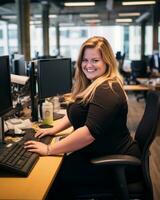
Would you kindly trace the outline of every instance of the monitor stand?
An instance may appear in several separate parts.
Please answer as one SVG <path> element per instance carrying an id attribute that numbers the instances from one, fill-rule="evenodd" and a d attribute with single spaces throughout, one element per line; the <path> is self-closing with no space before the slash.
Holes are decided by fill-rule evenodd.
<path id="1" fill-rule="evenodd" d="M 0 148 L 1 148 L 5 145 L 4 138 L 4 121 L 2 117 L 0 117 Z"/>

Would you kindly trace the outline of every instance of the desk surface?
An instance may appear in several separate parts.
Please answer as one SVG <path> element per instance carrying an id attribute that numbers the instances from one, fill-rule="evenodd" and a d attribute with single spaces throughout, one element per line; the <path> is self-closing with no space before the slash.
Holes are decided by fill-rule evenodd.
<path id="1" fill-rule="evenodd" d="M 14 200 L 40 200 L 45 199 L 45 198 L 50 187 L 55 178 L 62 161 L 63 157 L 61 156 L 43 156 L 45 157 L 40 157 L 38 161 L 28 177 L 0 177 L 0 199 L 3 200 Z M 65 131 L 62 133 L 69 133 L 71 129 Z M 53 140 L 52 144 L 53 142 L 54 144 L 54 138 Z"/>
<path id="2" fill-rule="evenodd" d="M 129 91 L 146 91 L 151 89 L 147 86 L 143 85 L 124 85 L 124 90 Z"/>
<path id="3" fill-rule="evenodd" d="M 45 199 L 45 197 L 51 185 L 54 180 L 59 168 L 62 161 L 62 156 L 56 156 L 58 157 L 52 156 L 43 157 L 40 157 L 40 158 L 33 169 L 28 177 L 1 177 L 0 180 L 0 199 L 4 199 L 2 200 L 9 199 L 23 200 L 25 199 L 30 200 L 28 199 L 36 200 Z"/>
<path id="4" fill-rule="evenodd" d="M 51 185 L 54 180 L 60 166 L 62 159 L 62 157 L 40 157 L 40 158 L 36 165 L 28 177 L 24 178 L 20 177 L 16 177 L 0 178 L 0 199 L 6 200 L 4 199 L 24 200 L 38 200 L 45 199 L 45 197 Z"/>

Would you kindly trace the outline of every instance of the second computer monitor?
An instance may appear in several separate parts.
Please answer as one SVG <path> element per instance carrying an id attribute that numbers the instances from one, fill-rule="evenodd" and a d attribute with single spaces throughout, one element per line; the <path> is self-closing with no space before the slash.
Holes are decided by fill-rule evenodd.
<path id="1" fill-rule="evenodd" d="M 27 75 L 27 71 L 25 61 L 24 55 L 18 54 L 16 54 L 15 57 L 12 62 L 12 72 L 13 74 L 26 76 Z"/>
<path id="2" fill-rule="evenodd" d="M 5 114 L 12 109 L 12 105 L 11 92 L 11 88 L 10 71 L 9 60 L 9 56 L 0 56 L 0 117 L 1 117 Z"/>
<path id="3" fill-rule="evenodd" d="M 42 60 L 38 60 L 37 70 L 38 89 L 38 93 L 39 99 L 43 99 L 55 96 L 61 94 L 67 93 L 71 91 L 72 83 L 71 61 L 71 59 L 69 58 L 54 58 L 56 59 L 52 59 L 46 60 L 47 59 Z"/>

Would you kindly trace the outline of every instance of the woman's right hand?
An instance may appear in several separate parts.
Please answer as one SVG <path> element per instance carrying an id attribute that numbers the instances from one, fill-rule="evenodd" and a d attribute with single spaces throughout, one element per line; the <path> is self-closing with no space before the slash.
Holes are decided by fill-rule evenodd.
<path id="1" fill-rule="evenodd" d="M 48 135 L 53 135 L 53 129 L 52 128 L 48 128 L 46 129 L 40 129 L 35 133 L 35 137 L 36 137 L 40 138 L 45 136 Z"/>

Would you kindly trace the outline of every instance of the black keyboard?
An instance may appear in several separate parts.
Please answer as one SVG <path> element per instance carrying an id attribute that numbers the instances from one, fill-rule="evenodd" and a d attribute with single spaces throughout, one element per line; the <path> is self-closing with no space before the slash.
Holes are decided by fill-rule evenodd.
<path id="1" fill-rule="evenodd" d="M 6 171 L 22 177 L 27 177 L 31 171 L 38 160 L 39 158 L 39 154 L 31 152 L 29 152 L 25 149 L 24 148 L 24 143 L 29 140 L 33 140 L 40 141 L 46 144 L 48 144 L 51 142 L 52 138 L 52 136 L 46 136 L 40 139 L 34 137 L 35 132 L 33 131 L 31 131 L 24 135 L 24 136 L 20 141 L 16 142 L 13 143 L 10 147 L 4 146 L 4 147 L 0 149 L 0 171 Z"/>

